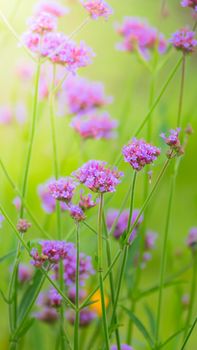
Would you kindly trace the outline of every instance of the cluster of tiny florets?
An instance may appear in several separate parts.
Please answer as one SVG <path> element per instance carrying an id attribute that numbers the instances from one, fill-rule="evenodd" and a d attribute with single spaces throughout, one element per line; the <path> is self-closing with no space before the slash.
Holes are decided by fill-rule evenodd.
<path id="1" fill-rule="evenodd" d="M 188 7 L 193 8 L 197 13 L 197 0 L 182 0 L 181 2 L 181 6 L 184 7 Z"/>
<path id="2" fill-rule="evenodd" d="M 113 11 L 109 5 L 103 0 L 87 0 L 83 1 L 83 0 L 81 1 L 83 6 L 87 11 L 93 20 L 100 18 L 98 17 L 104 17 L 102 18 L 108 19 L 109 16 L 113 14 Z"/>
<path id="3" fill-rule="evenodd" d="M 100 161 L 95 160 L 91 160 L 86 163 L 80 168 L 72 174 L 77 178 L 77 180 L 84 185 L 94 192 L 104 193 L 107 192 L 113 192 L 116 190 L 116 186 L 120 183 L 120 178 L 124 175 L 115 168 L 111 169 L 105 165 L 108 163 Z"/>
<path id="4" fill-rule="evenodd" d="M 184 54 L 188 54 L 194 52 L 195 48 L 197 45 L 197 41 L 195 38 L 195 32 L 188 30 L 190 29 L 184 28 L 183 28 L 173 34 L 170 40 L 170 41 L 174 47 L 178 50 L 182 51 Z"/>
<path id="5" fill-rule="evenodd" d="M 79 205 L 70 204 L 68 207 L 68 211 L 71 217 L 77 222 L 83 221 L 87 218 L 86 217 L 83 210 L 82 209 Z"/>
<path id="6" fill-rule="evenodd" d="M 92 112 L 82 118 L 80 117 L 76 117 L 72 119 L 71 125 L 74 129 L 82 138 L 87 139 L 91 138 L 94 139 L 108 139 L 113 137 L 116 135 L 114 130 L 117 128 L 117 121 L 111 118 L 109 114 L 105 112 L 98 114 L 100 113 L 94 112 Z"/>
<path id="7" fill-rule="evenodd" d="M 50 214 L 54 212 L 56 208 L 56 200 L 52 195 L 50 192 L 49 187 L 49 183 L 50 185 L 52 180 L 48 180 L 47 182 L 38 186 L 38 193 L 41 200 L 43 210 L 48 214 Z M 66 203 L 62 202 L 60 202 L 60 206 L 62 211 L 63 211 L 67 210 L 67 206 Z"/>
<path id="8" fill-rule="evenodd" d="M 140 139 L 133 138 L 128 144 L 123 147 L 122 151 L 124 158 L 125 162 L 127 162 L 132 166 L 134 170 L 139 171 L 146 165 L 154 162 L 160 154 L 160 149 L 150 144 L 145 142 L 144 140 Z"/>
<path id="9" fill-rule="evenodd" d="M 92 195 L 90 193 L 86 195 L 83 194 L 83 191 L 81 191 L 80 194 L 80 198 L 79 205 L 81 209 L 85 211 L 86 210 L 90 209 L 96 206 L 97 205 L 97 201 L 96 203 L 92 198 Z"/>
<path id="10" fill-rule="evenodd" d="M 132 17 L 126 17 L 121 25 L 117 25 L 116 28 L 117 32 L 123 37 L 123 42 L 118 45 L 119 49 L 124 51 L 133 52 L 139 51 L 139 52 L 146 60 L 150 59 L 150 53 L 156 49 L 161 55 L 166 51 L 167 45 L 166 41 L 163 34 L 159 33 L 157 29 L 150 26 L 144 21 L 138 18 Z"/>
<path id="11" fill-rule="evenodd" d="M 25 219 L 19 219 L 16 228 L 17 226 L 17 230 L 21 233 L 26 233 L 28 229 L 32 226 L 30 222 L 29 222 Z"/>
<path id="12" fill-rule="evenodd" d="M 79 326 L 81 327 L 85 327 L 89 325 L 97 316 L 95 312 L 94 312 L 88 308 L 84 308 L 84 309 L 80 311 L 79 322 Z M 75 313 L 74 311 L 69 309 L 69 310 L 66 311 L 66 317 L 70 324 L 74 325 L 75 319 Z"/>
<path id="13" fill-rule="evenodd" d="M 18 267 L 18 279 L 21 284 L 31 281 L 34 272 L 32 267 L 29 265 L 20 263 Z"/>
<path id="14" fill-rule="evenodd" d="M 48 32 L 55 31 L 57 28 L 57 18 L 52 15 L 46 12 L 40 12 L 39 14 L 35 16 L 30 18 L 27 23 L 29 28 L 30 32 L 36 33 L 42 35 L 43 35 Z"/>
<path id="15" fill-rule="evenodd" d="M 193 248 L 191 249 L 196 249 L 197 245 L 197 227 L 192 227 L 189 232 L 187 240 L 187 243 L 188 247 Z"/>
<path id="16" fill-rule="evenodd" d="M 179 138 L 180 128 L 176 128 L 178 129 L 172 129 L 169 131 L 169 135 L 167 137 L 165 133 L 163 133 L 160 135 L 165 142 L 169 147 L 169 151 L 167 153 L 168 158 L 172 158 L 175 156 L 180 156 L 184 153 L 184 149 L 182 146 Z"/>
<path id="17" fill-rule="evenodd" d="M 47 13 L 56 17 L 61 17 L 65 15 L 69 12 L 69 9 L 66 7 L 55 1 L 51 0 L 45 0 L 41 1 L 37 4 L 36 5 L 34 9 L 35 10 L 35 14 L 38 15 L 43 12 Z"/>
<path id="18" fill-rule="evenodd" d="M 74 192 L 77 186 L 77 184 L 73 179 L 69 177 L 64 177 L 66 178 L 61 178 L 57 180 L 51 181 L 48 186 L 50 194 L 51 194 L 54 199 L 67 203 L 71 201 L 74 195 Z"/>

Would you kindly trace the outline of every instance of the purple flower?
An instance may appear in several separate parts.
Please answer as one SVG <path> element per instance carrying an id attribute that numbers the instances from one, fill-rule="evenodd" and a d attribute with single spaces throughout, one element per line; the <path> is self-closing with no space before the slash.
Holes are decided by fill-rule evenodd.
<path id="1" fill-rule="evenodd" d="M 134 350 L 133 347 L 130 346 L 126 344 L 122 344 L 121 346 L 121 350 Z M 110 349 L 111 350 L 118 350 L 117 346 L 116 345 L 112 345 Z"/>
<path id="2" fill-rule="evenodd" d="M 154 249 L 156 240 L 157 238 L 157 233 L 156 233 L 152 231 L 148 231 L 145 236 L 145 250 L 150 250 Z"/>
<path id="3" fill-rule="evenodd" d="M 41 185 L 39 185 L 38 189 L 38 193 L 40 197 L 42 203 L 42 207 L 45 212 L 49 214 L 53 213 L 55 211 L 56 207 L 56 201 L 51 194 L 49 190 L 49 185 L 51 182 L 51 180 L 50 180 L 45 183 Z M 60 204 L 61 208 L 63 211 L 67 210 L 67 207 L 65 203 L 61 202 Z"/>
<path id="4" fill-rule="evenodd" d="M 103 17 L 107 20 L 109 16 L 113 14 L 113 11 L 111 7 L 103 0 L 84 0 L 86 1 L 81 0 L 83 6 L 87 11 L 93 20 L 95 20 L 99 18 L 99 17 Z"/>
<path id="5" fill-rule="evenodd" d="M 80 206 L 72 204 L 71 204 L 68 206 L 68 210 L 71 217 L 77 222 L 83 221 L 87 218 L 86 217 L 82 209 L 81 207 L 80 209 Z"/>
<path id="6" fill-rule="evenodd" d="M 16 228 L 17 226 L 17 230 L 21 233 L 26 233 L 28 229 L 32 226 L 31 223 L 30 223 L 25 219 L 19 219 Z"/>
<path id="7" fill-rule="evenodd" d="M 68 256 L 63 260 L 64 270 L 64 278 L 66 285 L 71 286 L 75 283 L 76 279 L 76 251 L 74 248 L 72 255 Z M 80 253 L 79 273 L 80 285 L 84 285 L 85 280 L 89 278 L 90 275 L 94 274 L 94 270 L 92 266 L 92 261 L 91 257 L 86 255 L 82 253 Z M 57 273 L 58 271 L 58 267 L 56 264 L 55 269 Z"/>
<path id="8" fill-rule="evenodd" d="M 50 14 L 46 12 L 41 12 L 33 17 L 32 17 L 28 20 L 28 24 L 30 32 L 36 33 L 42 35 L 46 33 L 46 32 L 50 32 L 56 30 L 57 26 L 57 21 L 56 17 L 55 17 Z"/>
<path id="9" fill-rule="evenodd" d="M 73 286 L 69 288 L 68 292 L 68 296 L 70 300 L 74 303 L 75 303 L 76 297 L 76 286 Z M 81 301 L 85 298 L 87 294 L 85 290 L 80 288 L 79 291 L 79 300 Z"/>
<path id="10" fill-rule="evenodd" d="M 120 178 L 124 175 L 115 168 L 111 169 L 105 165 L 108 163 L 104 162 L 95 160 L 91 160 L 86 163 L 80 168 L 72 174 L 79 180 L 79 181 L 87 187 L 94 192 L 104 193 L 107 192 L 113 192 L 116 190 L 116 186 L 120 183 Z"/>
<path id="11" fill-rule="evenodd" d="M 42 292 L 40 293 L 38 298 L 37 305 L 43 307 L 52 307 L 57 308 L 61 306 L 62 298 L 60 294 L 58 293 L 56 289 L 52 288 L 44 292 Z"/>
<path id="12" fill-rule="evenodd" d="M 150 59 L 150 51 L 154 52 L 155 48 L 161 54 L 165 53 L 167 47 L 167 43 L 163 35 L 164 34 L 159 33 L 157 29 L 151 26 L 147 23 L 141 19 L 134 17 L 126 17 L 124 20 L 122 25 L 117 25 L 116 28 L 117 32 L 123 37 L 123 42 L 118 45 L 118 48 L 123 51 L 134 52 L 138 49 L 140 53 L 146 60 Z"/>
<path id="13" fill-rule="evenodd" d="M 80 313 L 80 318 L 79 323 L 80 327 L 85 327 L 89 325 L 97 316 L 96 313 L 87 308 L 84 308 Z M 66 317 L 71 324 L 73 325 L 75 321 L 75 312 L 73 310 L 70 310 L 66 311 Z"/>
<path id="14" fill-rule="evenodd" d="M 182 0 L 181 2 L 181 6 L 184 7 L 188 7 L 193 8 L 197 13 L 197 0 Z"/>
<path id="15" fill-rule="evenodd" d="M 116 239 L 119 239 L 124 233 L 127 229 L 129 217 L 129 209 L 125 209 L 120 215 L 115 226 L 113 234 Z M 113 226 L 119 214 L 119 211 L 115 209 L 110 209 L 107 214 L 106 221 L 108 229 L 110 230 Z M 137 230 L 139 226 L 142 222 L 143 221 L 143 217 L 142 215 L 139 219 L 137 224 L 135 228 L 132 232 L 130 236 L 130 241 L 132 241 L 135 237 L 137 233 Z M 132 216 L 131 225 L 135 223 L 136 220 L 140 210 L 136 209 L 134 210 L 133 211 Z"/>
<path id="16" fill-rule="evenodd" d="M 83 191 L 81 191 L 80 194 L 80 198 L 79 205 L 84 211 L 92 208 L 96 206 L 98 204 L 92 199 L 92 195 L 91 194 L 83 195 Z"/>
<path id="17" fill-rule="evenodd" d="M 85 139 L 90 139 L 88 138 L 97 139 L 108 139 L 114 137 L 115 135 L 114 131 L 117 127 L 117 121 L 113 119 L 111 119 L 108 113 L 104 112 L 100 114 L 97 112 L 88 112 L 90 113 L 86 116 L 82 118 L 80 117 L 76 117 L 72 119 L 71 125 L 80 136 Z"/>
<path id="18" fill-rule="evenodd" d="M 1 106 L 0 107 L 0 126 L 1 124 L 3 125 L 7 125 L 11 123 L 13 119 L 13 113 L 11 107 L 7 105 L 3 105 Z"/>
<path id="19" fill-rule="evenodd" d="M 39 14 L 44 12 L 47 13 L 56 17 L 61 17 L 68 13 L 69 13 L 69 9 L 67 7 L 63 6 L 57 2 L 56 1 L 48 0 L 43 0 L 45 1 L 40 1 L 35 7 L 35 13 L 39 15 Z"/>
<path id="20" fill-rule="evenodd" d="M 68 203 L 72 200 L 74 193 L 75 190 L 77 186 L 77 184 L 73 179 L 69 177 L 64 177 L 66 178 L 59 178 L 61 179 L 51 181 L 48 186 L 50 194 L 51 194 L 54 199 L 67 203 Z"/>
<path id="21" fill-rule="evenodd" d="M 150 164 L 155 161 L 160 154 L 160 149 L 152 145 L 147 143 L 143 140 L 142 139 L 138 140 L 134 137 L 128 144 L 123 147 L 122 151 L 124 158 L 125 162 L 127 162 L 132 166 L 134 170 L 139 171 L 145 166 L 145 165 Z"/>
<path id="22" fill-rule="evenodd" d="M 0 213 L 0 228 L 2 228 L 2 224 L 4 220 L 5 220 L 3 215 Z"/>
<path id="23" fill-rule="evenodd" d="M 183 28 L 173 34 L 170 40 L 170 42 L 176 49 L 181 51 L 185 54 L 193 53 L 197 44 L 197 40 L 195 40 L 195 32 L 191 31 L 190 30 L 186 28 Z"/>
<path id="24" fill-rule="evenodd" d="M 24 283 L 28 282 L 32 279 L 33 275 L 33 270 L 31 266 L 24 264 L 19 264 L 18 271 L 18 278 L 19 282 L 23 284 Z"/>
<path id="25" fill-rule="evenodd" d="M 49 324 L 55 324 L 58 319 L 59 318 L 58 313 L 56 310 L 56 309 L 49 307 L 44 307 L 41 311 L 34 313 L 33 316 L 39 320 Z"/>
<path id="26" fill-rule="evenodd" d="M 106 97 L 104 89 L 103 84 L 98 82 L 92 82 L 84 78 L 76 76 L 72 76 L 66 80 L 64 87 L 65 91 L 64 91 L 67 102 L 68 108 L 70 114 L 82 114 L 86 113 L 95 108 L 102 107 L 107 104 L 111 103 L 112 99 L 111 97 Z"/>
<path id="27" fill-rule="evenodd" d="M 189 232 L 188 238 L 187 239 L 187 243 L 188 247 L 192 248 L 192 249 L 196 247 L 197 243 L 197 227 L 192 227 Z"/>
<path id="28" fill-rule="evenodd" d="M 181 145 L 181 143 L 179 139 L 179 134 L 181 129 L 179 128 L 177 128 L 177 129 L 169 131 L 169 136 L 165 136 L 167 135 L 163 133 L 160 135 L 165 142 L 169 147 L 170 148 L 167 154 L 168 157 L 171 158 L 175 156 L 179 156 L 183 154 L 184 153 L 184 149 Z"/>

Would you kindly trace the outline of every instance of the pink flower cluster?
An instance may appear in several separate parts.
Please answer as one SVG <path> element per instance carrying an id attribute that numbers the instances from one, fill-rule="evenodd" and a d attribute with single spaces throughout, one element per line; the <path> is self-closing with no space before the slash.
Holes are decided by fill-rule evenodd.
<path id="1" fill-rule="evenodd" d="M 74 220 L 78 222 L 82 221 L 86 219 L 86 217 L 83 210 L 82 209 L 79 205 L 70 204 L 68 207 L 68 210 L 70 215 Z"/>
<path id="2" fill-rule="evenodd" d="M 108 139 L 113 137 L 116 135 L 114 131 L 117 127 L 117 121 L 113 119 L 111 119 L 110 115 L 106 112 L 104 112 L 100 114 L 97 112 L 90 112 L 90 113 L 83 117 L 84 118 L 76 117 L 72 119 L 71 125 L 74 129 L 82 138 L 87 139 L 99 139 L 103 138 L 104 139 Z"/>
<path id="3" fill-rule="evenodd" d="M 118 217 L 119 213 L 119 211 L 115 209 L 110 209 L 107 214 L 106 221 L 108 229 L 110 230 L 113 226 L 117 218 L 118 218 L 118 219 L 114 229 L 113 234 L 116 239 L 118 239 L 124 234 L 127 229 L 129 217 L 129 209 L 124 210 L 120 215 L 119 217 Z M 135 228 L 132 232 L 130 236 L 130 241 L 132 241 L 135 237 L 137 233 L 137 230 L 139 226 L 142 222 L 143 221 L 143 217 L 142 215 L 139 219 L 137 224 Z M 135 209 L 132 214 L 131 225 L 135 223 L 136 220 L 139 213 L 139 210 Z"/>
<path id="4" fill-rule="evenodd" d="M 190 30 L 186 28 L 183 28 L 173 34 L 170 40 L 170 42 L 176 49 L 181 51 L 185 54 L 188 54 L 194 52 L 195 48 L 197 45 L 197 41 L 195 38 L 195 32 L 191 31 Z"/>
<path id="5" fill-rule="evenodd" d="M 46 183 L 39 185 L 38 189 L 38 193 L 40 197 L 42 203 L 42 207 L 45 212 L 49 214 L 53 213 L 55 211 L 56 207 L 56 201 L 52 195 L 51 194 L 49 188 L 49 184 L 50 184 L 52 180 L 48 180 Z M 66 204 L 64 202 L 60 202 L 61 210 L 65 211 L 67 208 Z"/>
<path id="6" fill-rule="evenodd" d="M 35 16 L 30 18 L 27 23 L 29 28 L 30 32 L 36 33 L 41 35 L 41 36 L 48 32 L 55 31 L 57 28 L 57 18 L 52 15 L 46 12 L 40 12 L 39 14 Z"/>
<path id="7" fill-rule="evenodd" d="M 85 211 L 86 210 L 87 210 L 96 206 L 98 204 L 92 199 L 92 195 L 90 194 L 84 195 L 82 190 L 80 193 L 80 198 L 79 205 L 81 209 Z"/>
<path id="8" fill-rule="evenodd" d="M 95 108 L 102 107 L 112 102 L 112 98 L 105 96 L 104 88 L 102 83 L 96 82 L 92 82 L 87 79 L 76 76 L 72 76 L 67 79 L 64 86 L 64 90 L 68 108 L 70 114 L 83 114 L 88 112 Z"/>
<path id="9" fill-rule="evenodd" d="M 19 264 L 18 271 L 18 279 L 21 284 L 28 282 L 32 279 L 33 275 L 33 270 L 31 266 L 24 264 Z"/>
<path id="10" fill-rule="evenodd" d="M 61 179 L 51 181 L 48 186 L 50 194 L 51 194 L 54 199 L 67 203 L 69 203 L 72 199 L 74 195 L 74 192 L 77 186 L 77 184 L 73 179 L 69 177 L 64 177 L 66 178 L 59 178 Z"/>
<path id="11" fill-rule="evenodd" d="M 124 20 L 122 25 L 117 25 L 116 31 L 123 37 L 123 42 L 118 45 L 118 48 L 121 50 L 131 52 L 136 52 L 137 49 L 146 60 L 150 59 L 150 53 L 156 49 L 161 54 L 165 53 L 167 47 L 167 43 L 163 35 L 164 34 L 159 33 L 157 29 L 153 27 L 149 26 L 149 24 L 142 20 L 138 18 L 132 17 L 126 17 Z"/>
<path id="12" fill-rule="evenodd" d="M 155 244 L 157 237 L 157 233 L 150 231 L 148 231 L 145 236 L 144 248 L 144 252 L 142 258 L 141 267 L 142 269 L 146 267 L 147 262 L 151 260 L 152 256 L 151 251 L 152 250 L 155 248 Z"/>
<path id="13" fill-rule="evenodd" d="M 40 1 L 35 7 L 35 14 L 38 15 L 43 12 L 47 13 L 56 17 L 61 17 L 69 13 L 69 9 L 66 7 L 55 1 L 49 0 L 43 0 L 45 1 Z"/>
<path id="14" fill-rule="evenodd" d="M 17 225 L 17 230 L 21 233 L 26 233 L 28 229 L 32 226 L 31 223 L 30 223 L 25 219 L 19 219 Z"/>
<path id="15" fill-rule="evenodd" d="M 168 152 L 167 151 L 167 155 L 170 159 L 171 158 L 175 156 L 179 156 L 183 154 L 184 153 L 184 149 L 181 145 L 180 139 L 179 138 L 179 134 L 181 129 L 179 128 L 178 128 L 174 130 L 173 129 L 169 131 L 169 136 L 166 136 L 165 132 L 160 135 L 165 142 L 170 148 Z"/>
<path id="16" fill-rule="evenodd" d="M 181 3 L 182 7 L 188 7 L 193 8 L 197 13 L 197 0 L 182 0 Z"/>
<path id="17" fill-rule="evenodd" d="M 197 246 L 197 227 L 192 227 L 189 232 L 188 238 L 187 239 L 187 243 L 188 247 L 193 248 Z"/>
<path id="18" fill-rule="evenodd" d="M 125 344 L 121 344 L 121 350 L 134 350 L 133 347 L 132 347 L 129 345 Z M 111 350 L 118 350 L 118 349 L 117 345 L 112 345 L 110 349 Z"/>
<path id="19" fill-rule="evenodd" d="M 97 316 L 95 312 L 94 312 L 88 308 L 84 308 L 84 309 L 80 311 L 79 322 L 79 326 L 81 327 L 85 327 L 89 325 Z M 66 311 L 66 317 L 70 324 L 74 325 L 75 319 L 75 312 L 72 310 L 70 309 Z"/>
<path id="20" fill-rule="evenodd" d="M 72 174 L 79 180 L 79 182 L 83 184 L 87 187 L 94 192 L 104 193 L 107 192 L 113 192 L 116 190 L 116 186 L 120 183 L 120 179 L 123 175 L 124 174 L 120 172 L 119 173 L 117 169 L 111 169 L 105 165 L 108 163 L 104 162 L 95 160 L 91 160 L 86 163 L 80 168 Z"/>
<path id="21" fill-rule="evenodd" d="M 122 151 L 124 158 L 125 162 L 127 162 L 132 166 L 134 170 L 139 171 L 146 165 L 154 162 L 160 154 L 160 149 L 150 144 L 145 142 L 144 140 L 140 139 L 133 138 L 128 144 L 123 147 Z"/>
<path id="22" fill-rule="evenodd" d="M 99 17 L 103 17 L 107 20 L 109 16 L 113 14 L 113 11 L 111 7 L 103 0 L 87 0 L 83 1 L 83 0 L 81 1 L 83 6 L 87 11 L 91 17 L 91 18 L 95 20 L 99 18 Z"/>

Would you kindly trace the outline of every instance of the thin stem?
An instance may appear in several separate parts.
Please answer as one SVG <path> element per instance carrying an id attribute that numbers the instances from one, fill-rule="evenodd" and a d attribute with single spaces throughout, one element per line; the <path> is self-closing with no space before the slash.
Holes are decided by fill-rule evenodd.
<path id="1" fill-rule="evenodd" d="M 129 235 L 126 243 L 123 250 L 123 257 L 118 280 L 117 284 L 117 288 L 115 300 L 113 308 L 112 316 L 110 326 L 110 328 L 112 328 L 115 322 L 115 319 L 116 311 L 119 299 L 122 283 L 124 276 L 125 270 L 128 254 L 130 243 L 129 244 L 130 235 Z M 130 231 L 130 229 L 132 218 L 133 209 L 134 199 L 135 185 L 136 183 L 137 173 L 135 170 L 132 183 L 131 194 L 130 206 L 128 223 L 127 228 L 127 236 Z"/>
<path id="2" fill-rule="evenodd" d="M 98 271 L 99 277 L 100 293 L 101 297 L 102 315 L 102 319 L 105 341 L 106 350 L 110 350 L 109 341 L 108 329 L 106 311 L 105 301 L 103 273 L 103 261 L 102 254 L 103 256 L 102 245 L 102 221 L 103 201 L 103 195 L 101 192 L 100 197 L 99 205 L 98 218 Z"/>
<path id="3" fill-rule="evenodd" d="M 185 68 L 186 58 L 184 53 L 183 52 L 182 67 L 181 79 L 180 94 L 179 101 L 178 112 L 177 123 L 177 127 L 180 127 L 181 123 L 181 118 L 183 102 L 184 85 L 185 77 Z"/>
<path id="4" fill-rule="evenodd" d="M 189 307 L 186 322 L 186 327 L 184 335 L 184 340 L 187 336 L 189 327 L 191 322 L 193 309 L 196 295 L 197 276 L 197 255 L 194 251 L 193 258 L 193 271 L 192 275 L 191 290 L 190 292 Z"/>
<path id="5" fill-rule="evenodd" d="M 106 238 L 106 251 L 108 267 L 110 266 L 112 262 L 111 249 L 109 238 L 109 234 L 107 228 L 105 218 L 103 214 L 103 216 L 104 230 Z M 114 307 L 115 301 L 115 297 L 114 280 L 113 271 L 110 271 L 109 275 L 110 289 L 112 305 L 112 309 Z M 116 341 L 117 345 L 117 350 L 121 350 L 121 346 L 119 330 L 117 327 L 115 330 Z M 114 316 L 115 324 L 117 324 L 117 316 L 115 312 L 115 318 Z"/>
<path id="6" fill-rule="evenodd" d="M 169 232 L 171 216 L 172 208 L 173 198 L 175 187 L 175 178 L 173 175 L 172 179 L 170 192 L 168 205 L 167 212 L 166 226 L 165 227 L 164 238 L 162 247 L 161 260 L 160 274 L 159 283 L 158 308 L 157 306 L 157 318 L 155 334 L 155 341 L 157 347 L 159 340 L 159 333 L 161 317 L 162 302 L 163 292 L 164 282 L 166 263 L 166 258 L 167 244 Z"/>
<path id="7" fill-rule="evenodd" d="M 79 348 L 79 324 L 80 320 L 79 301 L 79 263 L 80 245 L 79 229 L 79 225 L 77 222 L 76 237 L 76 252 L 77 256 L 76 257 L 76 292 L 75 301 L 76 309 L 75 314 L 74 333 L 74 350 L 78 350 Z"/>
<path id="8" fill-rule="evenodd" d="M 184 350 L 187 343 L 196 325 L 197 321 L 197 317 L 196 317 L 192 326 L 183 344 L 180 350 Z"/>

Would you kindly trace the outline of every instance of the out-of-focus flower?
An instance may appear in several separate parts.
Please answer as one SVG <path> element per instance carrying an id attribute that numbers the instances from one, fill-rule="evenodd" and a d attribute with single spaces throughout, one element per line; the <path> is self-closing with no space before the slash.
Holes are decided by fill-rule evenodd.
<path id="1" fill-rule="evenodd" d="M 192 227 L 189 232 L 188 238 L 187 239 L 187 243 L 188 247 L 192 249 L 192 250 L 195 249 L 196 249 L 197 243 L 197 227 Z"/>
<path id="2" fill-rule="evenodd" d="M 181 2 L 181 6 L 184 7 L 188 7 L 193 8 L 197 13 L 197 0 L 182 0 Z"/>
<path id="3" fill-rule="evenodd" d="M 18 196 L 14 198 L 12 202 L 15 207 L 17 211 L 19 211 L 21 207 L 21 198 Z"/>
<path id="4" fill-rule="evenodd" d="M 134 348 L 129 345 L 125 344 L 121 344 L 121 350 L 134 350 Z M 118 350 L 117 345 L 112 345 L 110 349 L 111 350 Z"/>
<path id="5" fill-rule="evenodd" d="M 100 17 L 102 17 L 107 20 L 109 17 L 109 16 L 113 14 L 113 11 L 111 7 L 103 0 L 81 0 L 83 6 L 87 11 L 91 17 L 91 18 L 95 20 L 99 18 Z"/>
<path id="6" fill-rule="evenodd" d="M 61 17 L 69 13 L 69 9 L 66 7 L 55 1 L 51 0 L 42 0 L 44 1 L 40 1 L 35 7 L 35 11 L 36 15 L 38 15 L 43 12 L 48 13 L 56 17 Z"/>
<path id="7" fill-rule="evenodd" d="M 57 310 L 56 312 L 56 309 L 49 307 L 44 307 L 42 310 L 33 314 L 34 317 L 39 320 L 49 324 L 55 324 L 59 317 Z"/>
<path id="8" fill-rule="evenodd" d="M 77 185 L 77 184 L 73 179 L 69 177 L 64 177 L 66 178 L 59 178 L 61 179 L 51 181 L 48 186 L 50 194 L 51 194 L 54 199 L 67 203 L 71 201 L 73 197 L 75 189 L 76 189 Z"/>
<path id="9" fill-rule="evenodd" d="M 195 38 L 195 32 L 191 31 L 187 28 L 183 28 L 173 34 L 170 40 L 170 42 L 176 49 L 181 51 L 185 54 L 188 54 L 194 52 L 195 48 L 197 45 L 197 41 Z"/>
<path id="10" fill-rule="evenodd" d="M 120 183 L 120 178 L 124 175 L 115 168 L 111 169 L 105 165 L 108 163 L 100 161 L 95 160 L 91 160 L 86 163 L 80 168 L 72 174 L 79 180 L 79 181 L 87 187 L 94 192 L 104 193 L 107 192 L 113 192 L 116 190 L 116 186 Z"/>
<path id="11" fill-rule="evenodd" d="M 2 224 L 4 220 L 5 220 L 3 215 L 0 213 L 0 228 L 2 228 Z"/>
<path id="12" fill-rule="evenodd" d="M 16 104 L 15 109 L 15 113 L 16 121 L 21 125 L 22 125 L 26 122 L 27 118 L 27 109 L 25 105 L 22 101 L 20 101 Z"/>
<path id="13" fill-rule="evenodd" d="M 22 284 L 27 282 L 31 280 L 33 276 L 33 272 L 34 272 L 31 266 L 28 266 L 30 265 L 20 263 L 18 269 L 18 279 L 21 284 L 22 282 Z"/>
<path id="14" fill-rule="evenodd" d="M 47 32 L 55 31 L 57 28 L 57 21 L 56 17 L 46 12 L 40 12 L 39 14 L 32 17 L 28 20 L 28 24 L 27 22 L 30 31 L 38 34 L 43 35 Z"/>
<path id="15" fill-rule="evenodd" d="M 25 219 L 19 219 L 16 228 L 17 226 L 17 230 L 21 233 L 26 233 L 31 226 L 32 226 L 30 222 L 29 222 Z"/>
<path id="16" fill-rule="evenodd" d="M 72 114 L 82 114 L 86 113 L 95 108 L 102 107 L 112 102 L 112 97 L 106 97 L 104 89 L 103 84 L 98 82 L 92 82 L 87 79 L 76 76 L 72 76 L 67 79 L 64 85 L 64 90 L 68 107 L 69 113 Z"/>
<path id="17" fill-rule="evenodd" d="M 116 209 L 110 209 L 107 214 L 106 221 L 108 229 L 110 230 L 113 226 L 117 219 L 117 222 L 114 229 L 113 234 L 116 239 L 118 239 L 124 234 L 127 229 L 129 217 L 129 209 L 124 210 L 120 215 L 118 219 L 117 218 L 119 214 L 119 211 Z M 137 233 L 137 230 L 139 226 L 142 222 L 143 221 L 143 217 L 142 215 L 139 219 L 137 224 L 135 228 L 132 232 L 130 237 L 130 241 L 132 241 L 135 237 Z M 135 223 L 136 220 L 139 213 L 139 211 L 138 209 L 134 209 L 132 214 L 131 225 Z"/>
<path id="18" fill-rule="evenodd" d="M 114 131 L 117 127 L 118 123 L 116 120 L 112 119 L 108 113 L 104 112 L 100 114 L 98 112 L 92 111 L 94 112 L 88 112 L 90 113 L 82 118 L 80 117 L 76 117 L 72 119 L 71 125 L 74 129 L 82 138 L 87 139 L 91 138 L 94 139 L 108 139 L 113 137 L 116 136 L 115 131 Z"/>
<path id="19" fill-rule="evenodd" d="M 127 162 L 132 166 L 134 170 L 139 171 L 146 165 L 154 162 L 160 154 L 160 149 L 148 143 L 141 139 L 139 140 L 135 138 L 133 138 L 128 144 L 123 147 L 122 151 L 124 158 L 125 162 Z"/>
<path id="20" fill-rule="evenodd" d="M 170 148 L 168 152 L 167 151 L 167 155 L 170 159 L 171 158 L 175 156 L 180 156 L 184 153 L 184 149 L 181 145 L 180 139 L 179 138 L 180 128 L 177 128 L 177 129 L 169 131 L 169 136 L 165 136 L 167 135 L 163 133 L 160 135 L 165 142 L 169 147 Z"/>
<path id="21" fill-rule="evenodd" d="M 68 210 L 71 217 L 77 222 L 83 221 L 87 218 L 86 217 L 81 207 L 77 205 L 71 204 L 68 206 Z"/>
<path id="22" fill-rule="evenodd" d="M 190 299 L 188 294 L 184 294 L 181 299 L 182 304 L 185 309 L 187 309 L 190 303 Z"/>
<path id="23" fill-rule="evenodd" d="M 88 308 L 84 308 L 80 313 L 79 323 L 80 327 L 85 327 L 89 325 L 95 319 L 97 315 L 92 311 Z M 74 325 L 75 319 L 75 312 L 72 310 L 67 310 L 66 313 L 66 317 L 69 322 L 73 325 Z"/>
<path id="24" fill-rule="evenodd" d="M 46 213 L 50 214 L 54 212 L 56 208 L 56 201 L 51 194 L 49 190 L 49 185 L 51 182 L 51 180 L 48 180 L 47 182 L 41 185 L 39 185 L 38 189 L 38 193 L 41 199 L 42 203 L 42 207 Z M 65 203 L 61 202 L 60 201 L 60 206 L 63 211 L 67 210 L 67 206 Z"/>
<path id="25" fill-rule="evenodd" d="M 13 119 L 13 112 L 10 106 L 9 106 L 4 105 L 0 106 L 0 125 L 3 124 L 3 125 L 7 125 L 11 123 Z"/>
<path id="26" fill-rule="evenodd" d="M 60 294 L 55 290 L 57 289 L 52 288 L 44 292 L 40 293 L 38 299 L 37 304 L 40 306 L 52 307 L 57 308 L 61 306 L 62 298 Z"/>
<path id="27" fill-rule="evenodd" d="M 156 240 L 157 238 L 157 233 L 156 233 L 152 231 L 148 231 L 145 236 L 145 250 L 150 250 L 154 249 Z"/>
<path id="28" fill-rule="evenodd" d="M 159 33 L 157 29 L 151 26 L 146 22 L 139 18 L 133 17 L 126 17 L 124 20 L 122 25 L 117 25 L 116 28 L 117 32 L 123 37 L 123 42 L 117 45 L 120 50 L 131 52 L 136 52 L 136 49 L 145 59 L 149 60 L 151 56 L 150 54 L 156 50 L 161 54 L 165 53 L 167 47 L 167 43 L 165 39 L 163 34 Z"/>
<path id="29" fill-rule="evenodd" d="M 92 199 L 92 195 L 90 194 L 84 195 L 82 190 L 80 193 L 80 198 L 79 205 L 84 211 L 92 208 L 96 206 L 98 204 Z"/>
<path id="30" fill-rule="evenodd" d="M 76 286 L 71 286 L 68 291 L 68 296 L 70 300 L 74 303 L 75 303 L 76 297 Z M 87 294 L 85 290 L 80 288 L 79 291 L 79 300 L 81 301 L 85 298 Z"/>

